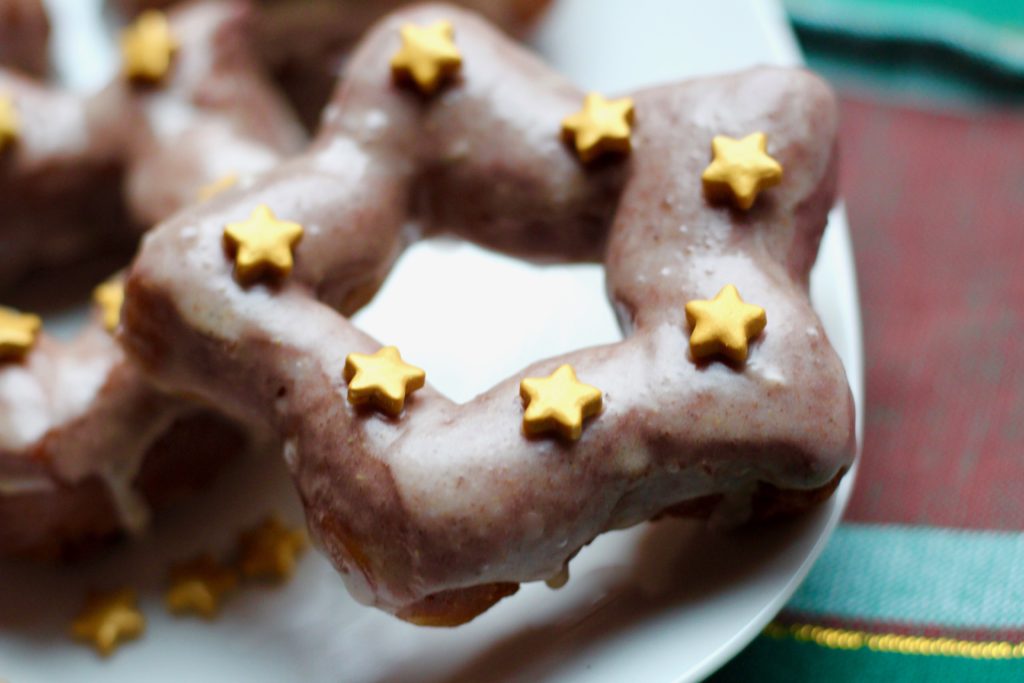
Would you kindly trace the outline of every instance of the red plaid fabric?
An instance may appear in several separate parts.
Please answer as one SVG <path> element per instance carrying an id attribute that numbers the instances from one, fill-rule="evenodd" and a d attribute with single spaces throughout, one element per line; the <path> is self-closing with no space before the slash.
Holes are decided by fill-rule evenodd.
<path id="1" fill-rule="evenodd" d="M 1020 531 L 1024 528 L 1024 117 L 1020 112 L 939 114 L 844 99 L 842 133 L 842 191 L 847 201 L 861 288 L 867 368 L 867 388 L 863 458 L 855 493 L 847 514 L 848 521 Z"/>

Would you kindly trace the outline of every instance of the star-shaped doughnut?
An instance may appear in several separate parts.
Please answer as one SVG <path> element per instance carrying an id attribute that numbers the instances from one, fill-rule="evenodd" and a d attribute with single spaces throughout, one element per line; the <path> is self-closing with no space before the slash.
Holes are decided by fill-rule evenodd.
<path id="1" fill-rule="evenodd" d="M 0 307 L 0 361 L 19 360 L 34 346 L 41 328 L 42 322 L 39 316 L 19 312 L 11 308 Z"/>
<path id="2" fill-rule="evenodd" d="M 461 54 L 454 42 L 454 29 L 449 21 L 438 21 L 428 25 L 405 24 L 400 29 L 402 45 L 391 59 L 391 67 L 393 78 L 399 83 L 412 82 L 420 92 L 427 95 L 433 94 L 443 81 L 455 75 L 460 70 L 462 63 Z"/>
<path id="3" fill-rule="evenodd" d="M 397 416 L 402 412 L 407 395 L 423 387 L 425 382 L 425 372 L 420 368 L 408 364 L 403 361 L 397 348 L 393 346 L 385 346 L 373 354 L 352 353 L 347 356 L 343 375 L 348 384 L 348 401 L 356 406 L 370 404 L 392 416 Z"/>
<path id="4" fill-rule="evenodd" d="M 171 568 L 170 585 L 165 594 L 165 603 L 170 611 L 178 614 L 193 613 L 208 619 L 213 618 L 219 610 L 222 597 L 237 587 L 238 575 L 234 570 L 219 563 L 208 554 L 204 554 Z"/>
<path id="5" fill-rule="evenodd" d="M 308 545 L 308 538 L 303 530 L 287 528 L 278 518 L 269 517 L 256 527 L 242 533 L 239 540 L 238 553 L 238 562 L 239 568 L 244 576 L 254 578 L 281 580 L 288 578 L 293 574 L 298 556 Z"/>
<path id="6" fill-rule="evenodd" d="M 109 332 L 113 332 L 119 323 L 121 310 L 124 300 L 124 288 L 123 281 L 119 275 L 97 286 L 93 292 L 93 301 L 100 308 L 104 328 Z"/>
<path id="7" fill-rule="evenodd" d="M 762 132 L 755 132 L 739 140 L 723 135 L 716 135 L 712 141 L 713 160 L 702 173 L 702 180 L 705 193 L 712 202 L 732 201 L 739 209 L 748 210 L 753 206 L 760 191 L 782 182 L 783 167 L 767 153 L 767 136 Z"/>
<path id="8" fill-rule="evenodd" d="M 179 45 L 171 30 L 170 25 L 165 14 L 156 10 L 150 10 L 141 14 L 136 21 L 122 32 L 120 42 L 124 75 L 131 80 L 155 83 L 164 79 L 170 70 L 173 56 Z"/>
<path id="9" fill-rule="evenodd" d="M 553 431 L 570 440 L 578 440 L 582 433 L 582 426 L 585 419 L 598 413 L 602 406 L 602 391 L 596 388 L 578 381 L 574 369 L 566 363 L 545 378 L 524 378 L 520 385 L 520 395 L 526 403 L 523 419 L 523 429 L 527 435 L 534 436 Z"/>
<path id="10" fill-rule="evenodd" d="M 565 118 L 562 123 L 562 135 L 568 142 L 573 143 L 578 156 L 583 163 L 587 164 L 606 154 L 627 154 L 631 149 L 631 137 L 634 114 L 634 101 L 630 98 L 609 100 L 597 93 L 589 93 L 585 99 L 583 109 Z"/>
<path id="11" fill-rule="evenodd" d="M 293 267 L 293 248 L 303 236 L 303 227 L 297 223 L 278 219 L 267 205 L 258 205 L 246 221 L 227 224 L 224 230 L 224 242 L 229 253 L 235 256 L 235 277 L 243 285 L 249 284 L 266 275 L 276 278 L 288 277 Z"/>
<path id="12" fill-rule="evenodd" d="M 109 656 L 122 642 L 138 638 L 145 630 L 145 619 L 137 606 L 137 595 L 133 589 L 124 589 L 108 593 L 92 595 L 83 610 L 73 622 L 71 626 L 71 632 L 74 638 L 89 643 L 103 656 Z"/>
<path id="13" fill-rule="evenodd" d="M 0 152 L 2 152 L 7 146 L 16 142 L 20 134 L 20 118 L 16 107 L 13 100 L 10 96 L 0 93 Z"/>
<path id="14" fill-rule="evenodd" d="M 722 288 L 713 300 L 690 300 L 685 307 L 687 320 L 692 329 L 690 340 L 691 352 L 696 360 L 702 360 L 720 354 L 737 363 L 743 363 L 747 358 L 749 341 L 761 333 L 767 324 L 766 314 L 763 308 L 743 301 L 736 287 L 730 284 Z"/>
<path id="15" fill-rule="evenodd" d="M 401 25 L 431 11 L 415 7 L 385 21 L 357 48 L 350 65 L 365 72 L 341 87 L 332 105 L 347 125 L 326 125 L 307 152 L 227 199 L 248 209 L 270 196 L 288 205 L 289 217 L 310 227 L 301 254 L 317 254 L 316 263 L 296 262 L 302 279 L 283 296 L 240 296 L 219 263 L 226 201 L 199 207 L 149 233 L 132 270 L 121 335 L 130 355 L 142 361 L 162 386 L 205 396 L 222 404 L 242 403 L 289 445 L 287 455 L 313 532 L 356 594 L 400 618 L 417 624 L 456 625 L 470 620 L 529 581 L 547 578 L 599 534 L 673 511 L 698 516 L 720 517 L 714 505 L 736 493 L 753 521 L 811 506 L 831 493 L 855 457 L 854 407 L 839 357 L 827 343 L 805 344 L 807 336 L 824 334 L 801 285 L 807 275 L 833 195 L 837 105 L 826 84 L 800 69 L 758 68 L 645 90 L 635 96 L 636 120 L 631 156 L 595 174 L 560 140 L 562 116 L 578 110 L 585 97 L 483 23 L 453 7 L 447 10 L 465 54 L 464 79 L 473 92 L 447 92 L 440 103 L 398 92 L 389 72 Z M 526 260 L 603 260 L 609 292 L 627 319 L 622 342 L 564 352 L 557 360 L 539 361 L 551 376 L 527 370 L 462 404 L 429 390 L 411 396 L 398 419 L 353 408 L 344 394 L 360 369 L 344 362 L 350 351 L 379 351 L 345 314 L 368 297 L 400 253 L 414 240 L 447 231 Z M 799 181 L 767 191 L 753 238 L 734 212 L 710 205 L 699 186 L 714 134 L 763 130 L 787 164 L 799 164 Z M 731 281 L 785 322 L 762 332 L 744 367 L 694 364 L 684 306 L 689 299 L 709 298 Z M 751 361 L 762 361 L 782 376 L 801 374 L 807 380 L 769 387 Z M 311 396 L 300 411 L 283 409 L 275 387 L 287 387 L 288 396 Z M 693 427 L 695 413 L 742 416 Z M 309 340 L 311 327 L 342 352 L 331 354 Z M 707 274 L 733 272 L 741 261 L 741 278 L 710 280 Z M 757 322 L 740 319 L 743 345 Z M 709 453 L 710 442 L 733 444 L 727 453 Z M 689 472 L 695 459 L 708 460 L 708 471 Z M 324 174 L 347 163 L 354 172 Z M 595 462 L 599 476 L 579 476 Z M 762 95 L 761 106 L 747 107 L 752 95 Z M 537 517 L 558 522 L 538 530 Z M 586 501 L 566 512 L 565 500 Z M 166 255 L 185 248 L 180 260 Z"/>

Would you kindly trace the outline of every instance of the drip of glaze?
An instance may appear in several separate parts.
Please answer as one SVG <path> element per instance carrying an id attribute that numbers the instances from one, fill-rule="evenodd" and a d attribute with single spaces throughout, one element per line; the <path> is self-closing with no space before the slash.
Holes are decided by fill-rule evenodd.
<path id="1" fill-rule="evenodd" d="M 98 471 L 99 476 L 106 486 L 119 518 L 122 528 L 135 536 L 141 534 L 148 526 L 151 514 L 148 504 L 134 487 L 133 482 L 141 465 L 142 457 L 141 456 L 121 461 L 105 463 Z"/>
<path id="2" fill-rule="evenodd" d="M 570 578 L 569 567 L 568 563 L 565 563 L 557 573 L 545 580 L 546 585 L 553 590 L 557 590 L 565 586 Z"/>

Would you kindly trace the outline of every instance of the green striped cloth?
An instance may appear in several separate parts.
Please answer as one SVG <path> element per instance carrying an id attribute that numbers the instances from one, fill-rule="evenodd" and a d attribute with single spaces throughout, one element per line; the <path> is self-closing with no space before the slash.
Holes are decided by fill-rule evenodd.
<path id="1" fill-rule="evenodd" d="M 1017 75 L 1024 75 L 1024 0 L 785 0 L 786 7 L 795 25 L 800 29 L 845 36 L 858 41 L 871 40 L 915 43 L 942 47 L 983 63 L 990 68 Z"/>
<path id="2" fill-rule="evenodd" d="M 1002 104 L 1024 104 L 1024 0 L 784 0 L 810 65 L 835 83 L 860 91 L 884 93 L 887 98 L 952 106 Z"/>
<path id="3" fill-rule="evenodd" d="M 715 677 L 715 681 L 830 681 L 1024 681 L 1024 533 L 962 530 L 901 525 L 847 524 L 840 526 L 820 559 L 783 614 L 752 645 Z"/>
<path id="4" fill-rule="evenodd" d="M 799 683 L 805 681 L 822 681 L 826 683 L 869 683 L 875 681 L 894 683 L 909 681 L 925 683 L 968 683 L 974 681 L 1018 683 L 1024 679 L 1024 668 L 1019 660 L 1002 660 L 986 661 L 981 666 L 977 660 L 961 657 L 909 655 L 890 652 L 879 652 L 866 648 L 849 649 L 825 647 L 813 642 L 782 637 L 762 636 L 739 657 L 714 678 L 715 682 Z"/>
<path id="5" fill-rule="evenodd" d="M 800 590 L 763 634 L 712 678 L 713 683 L 843 681 L 923 682 L 1024 681 L 1024 361 L 1024 281 L 1019 274 L 1024 251 L 1024 91 L 1024 0 L 786 0 L 809 64 L 833 80 L 842 97 L 841 186 L 848 209 L 862 296 L 866 366 L 865 440 L 858 481 L 844 520 Z"/>

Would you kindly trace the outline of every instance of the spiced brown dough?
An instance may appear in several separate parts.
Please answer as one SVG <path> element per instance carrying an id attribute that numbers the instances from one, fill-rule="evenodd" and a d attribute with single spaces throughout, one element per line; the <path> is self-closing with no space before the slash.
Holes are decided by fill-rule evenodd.
<path id="1" fill-rule="evenodd" d="M 170 21 L 182 44 L 167 83 L 136 92 L 116 83 L 92 99 L 79 99 L 9 75 L 0 76 L 0 84 L 12 86 L 23 123 L 23 135 L 0 170 L 0 237 L 3 267 L 18 269 L 74 231 L 84 231 L 97 249 L 115 232 L 156 221 L 193 202 L 200 187 L 228 171 L 244 176 L 275 164 L 302 139 L 297 124 L 262 79 L 244 44 L 246 7 L 240 2 L 199 2 L 174 11 Z M 23 359 L 0 361 L 0 555 L 67 555 L 126 529 L 136 532 L 146 524 L 148 508 L 209 480 L 231 456 L 246 447 L 246 434 L 236 425 L 189 400 L 164 394 L 144 379 L 103 326 L 98 310 L 93 321 L 69 344 L 42 337 Z"/>
<path id="2" fill-rule="evenodd" d="M 148 234 L 128 278 L 122 342 L 159 383 L 234 409 L 239 419 L 272 425 L 279 435 L 314 536 L 357 599 L 416 623 L 452 625 L 471 619 L 524 582 L 552 578 L 593 537 L 701 502 L 688 512 L 732 516 L 772 508 L 766 494 L 793 509 L 810 504 L 832 488 L 855 454 L 854 407 L 842 366 L 808 300 L 808 277 L 835 193 L 837 110 L 834 95 L 820 79 L 799 69 L 761 68 L 637 92 L 632 155 L 586 169 L 559 139 L 560 121 L 580 108 L 583 94 L 476 16 L 452 7 L 434 4 L 401 11 L 378 24 L 357 48 L 310 151 L 263 176 L 255 185 L 178 215 Z M 347 353 L 375 351 L 381 345 L 343 318 L 368 299 L 409 239 L 444 231 L 520 257 L 565 261 L 604 261 L 609 297 L 619 314 L 626 340 L 539 361 L 461 406 L 428 386 L 411 396 L 397 419 L 349 405 L 343 373 Z M 728 282 L 767 311 L 769 323 L 742 367 L 691 360 L 684 306 L 690 299 L 709 298 Z M 746 213 L 706 202 L 700 181 L 714 134 L 738 137 L 757 130 L 767 133 L 770 153 L 785 167 L 784 179 Z M 260 203 L 307 230 L 295 250 L 295 269 L 278 287 L 238 285 L 223 243 L 224 225 L 247 218 Z M 604 391 L 604 406 L 576 442 L 524 436 L 520 379 L 545 375 L 569 362 L 581 380 Z M 400 45 L 399 26 L 451 20 L 463 62 L 460 75 L 433 98 L 392 84 L 388 62 Z"/>
<path id="3" fill-rule="evenodd" d="M 294 152 L 303 144 L 303 135 L 289 108 L 265 79 L 248 46 L 250 8 L 243 0 L 199 1 L 183 5 L 169 14 L 171 30 L 180 44 L 168 79 L 155 86 L 129 84 L 119 75 L 101 92 L 85 97 L 7 70 L 0 70 L 0 94 L 13 100 L 21 126 L 18 138 L 0 151 L 0 285 L 8 284 L 32 268 L 65 264 L 93 253 L 134 242 L 139 233 L 184 204 L 194 201 L 200 188 L 228 173 L 258 172 L 275 164 L 282 154 Z"/>
<path id="4" fill-rule="evenodd" d="M 260 9 L 254 32 L 254 43 L 264 64 L 298 110 L 304 122 L 311 127 L 315 125 L 351 48 L 373 22 L 402 5 L 408 4 L 408 0 L 260 0 Z M 515 34 L 523 34 L 549 4 L 549 0 L 458 0 L 457 4 L 479 12 L 498 25 Z M 175 0 L 119 0 L 118 4 L 130 14 L 148 7 L 167 7 Z"/>
<path id="5" fill-rule="evenodd" d="M 0 65 L 16 68 L 28 74 L 41 75 L 48 70 L 48 53 L 49 21 L 41 0 L 0 0 Z"/>

